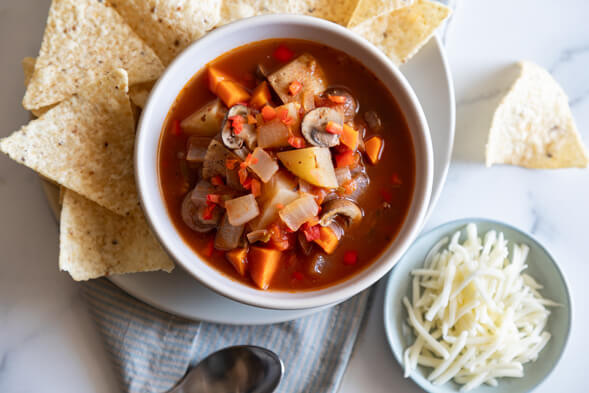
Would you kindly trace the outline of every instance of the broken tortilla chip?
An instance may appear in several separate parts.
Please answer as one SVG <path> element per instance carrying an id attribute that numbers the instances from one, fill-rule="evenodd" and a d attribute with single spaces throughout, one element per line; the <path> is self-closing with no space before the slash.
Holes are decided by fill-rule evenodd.
<path id="1" fill-rule="evenodd" d="M 294 9 L 294 13 L 299 14 L 308 15 L 328 20 L 346 27 L 350 20 L 359 0 L 341 0 L 335 3 L 331 0 L 293 0 Z"/>
<path id="2" fill-rule="evenodd" d="M 519 62 L 520 74 L 494 113 L 486 149 L 486 163 L 488 167 L 496 163 L 517 165 L 525 167 L 549 169 L 571 167 L 586 168 L 589 164 L 589 158 L 575 124 L 566 94 L 548 72 L 532 62 Z"/>
<path id="3" fill-rule="evenodd" d="M 425 0 L 418 0 L 412 5 L 398 9 L 386 15 L 367 21 L 351 29 L 365 38 L 381 50 L 396 64 L 402 64 L 409 60 L 433 35 L 435 31 L 450 14 L 450 8 L 436 2 Z"/>
<path id="4" fill-rule="evenodd" d="M 30 82 L 34 70 L 36 59 L 31 57 L 24 57 L 21 63 L 23 70 L 25 87 L 27 87 Z M 45 113 L 55 105 L 52 105 L 40 108 L 31 110 L 31 112 L 35 117 L 39 117 Z"/>
<path id="5" fill-rule="evenodd" d="M 259 15 L 270 14 L 287 13 L 291 14 L 294 13 L 294 0 L 223 0 L 221 8 L 221 16 L 218 24 L 219 26 L 241 19 Z"/>
<path id="6" fill-rule="evenodd" d="M 83 87 L 100 79 L 108 72 L 120 67 L 128 71 L 130 84 L 156 80 L 163 71 L 163 65 L 154 52 L 141 40 L 112 8 L 99 1 L 93 0 L 53 0 L 50 10 L 42 44 L 35 68 L 23 100 L 23 106 L 29 110 L 36 109 L 57 103 L 71 96 Z"/>
<path id="7" fill-rule="evenodd" d="M 89 87 L 53 108 L 39 118 L 33 121 L 8 137 L 0 141 L 0 150 L 9 155 L 12 159 L 29 167 L 42 175 L 83 195 L 97 203 L 119 214 L 127 214 L 139 206 L 135 187 L 133 168 L 133 154 L 135 133 L 134 120 L 129 99 L 127 95 L 127 73 L 123 70 L 116 70 L 106 75 L 105 79 Z"/>
<path id="8" fill-rule="evenodd" d="M 351 18 L 347 25 L 348 28 L 352 28 L 367 21 L 374 19 L 380 16 L 386 15 L 393 11 L 413 4 L 414 0 L 359 0 L 358 4 L 355 9 Z"/>
<path id="9" fill-rule="evenodd" d="M 221 0 L 202 0 L 196 1 L 174 0 L 108 0 L 112 6 L 144 41 L 156 52 L 165 65 L 169 64 L 184 48 L 202 36 L 219 22 L 221 6 Z"/>
<path id="10" fill-rule="evenodd" d="M 154 85 L 154 82 L 141 83 L 143 84 L 134 85 L 129 87 L 129 96 L 132 102 L 138 107 L 143 109 L 144 108 L 150 93 Z"/>
<path id="11" fill-rule="evenodd" d="M 60 270 L 68 272 L 74 280 L 78 281 L 91 279 L 109 275 L 160 270 L 168 272 L 172 271 L 174 267 L 173 262 L 163 250 L 152 233 L 139 207 L 127 217 L 122 217 L 103 208 L 70 190 L 65 190 L 60 221 L 60 243 L 59 266 Z"/>

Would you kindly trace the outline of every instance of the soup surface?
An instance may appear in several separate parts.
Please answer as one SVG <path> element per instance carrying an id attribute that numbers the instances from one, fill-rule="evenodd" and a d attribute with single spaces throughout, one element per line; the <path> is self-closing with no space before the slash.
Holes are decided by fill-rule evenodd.
<path id="1" fill-rule="evenodd" d="M 262 289 L 289 291 L 316 290 L 345 280 L 372 264 L 396 237 L 408 213 L 415 184 L 415 159 L 413 145 L 406 121 L 395 100 L 382 83 L 357 60 L 335 49 L 309 41 L 282 39 L 257 42 L 236 49 L 218 58 L 196 73 L 181 92 L 170 110 L 161 135 L 159 153 L 159 174 L 161 190 L 170 216 L 184 241 L 208 263 L 232 278 Z"/>

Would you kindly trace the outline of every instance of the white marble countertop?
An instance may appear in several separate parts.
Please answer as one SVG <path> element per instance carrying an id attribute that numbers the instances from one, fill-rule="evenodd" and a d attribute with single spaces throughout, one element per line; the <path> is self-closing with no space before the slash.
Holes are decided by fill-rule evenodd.
<path id="1" fill-rule="evenodd" d="M 478 216 L 498 219 L 532 232 L 555 256 L 568 279 L 574 303 L 574 323 L 567 350 L 558 366 L 536 392 L 589 392 L 585 366 L 589 343 L 585 331 L 589 326 L 589 287 L 586 280 L 589 275 L 589 263 L 586 250 L 589 216 L 589 170 L 532 171 L 514 167 L 484 168 L 482 152 L 491 111 L 505 82 L 506 68 L 514 61 L 528 58 L 549 69 L 568 94 L 580 132 L 589 144 L 589 22 L 589 2 L 582 0 L 559 2 L 544 0 L 461 0 L 447 34 L 447 50 L 456 88 L 457 108 L 456 144 L 446 186 L 425 229 L 461 217 Z M 1 155 L 0 169 L 0 392 L 115 392 L 118 387 L 101 342 L 79 296 L 77 285 L 57 269 L 58 229 L 44 198 L 38 176 Z M 3 124 L 0 136 L 5 136 L 27 122 L 29 116 L 19 105 L 24 92 L 20 59 L 37 54 L 50 0 L 1 0 L 0 5 L 0 116 Z M 341 393 L 364 392 L 420 391 L 411 381 L 405 380 L 387 345 L 382 324 L 382 298 L 377 296 L 342 383 Z"/>

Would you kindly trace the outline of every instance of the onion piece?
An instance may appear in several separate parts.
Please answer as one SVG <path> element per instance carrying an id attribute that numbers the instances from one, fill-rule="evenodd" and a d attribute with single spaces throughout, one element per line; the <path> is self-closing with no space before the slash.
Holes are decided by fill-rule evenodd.
<path id="1" fill-rule="evenodd" d="M 239 243 L 244 231 L 244 225 L 235 226 L 231 225 L 228 219 L 228 214 L 225 214 L 221 223 L 217 230 L 214 243 L 214 248 L 225 251 L 234 249 L 238 247 Z"/>
<path id="2" fill-rule="evenodd" d="M 297 231 L 301 225 L 318 214 L 319 208 L 313 196 L 308 194 L 305 194 L 284 207 L 279 213 L 279 215 L 283 222 L 293 231 Z"/>
<path id="3" fill-rule="evenodd" d="M 187 145 L 187 151 L 185 159 L 189 162 L 194 163 L 200 163 L 204 162 L 205 156 L 209 145 L 211 141 L 211 138 L 201 137 L 197 137 L 193 136 L 188 138 Z"/>
<path id="4" fill-rule="evenodd" d="M 265 243 L 269 241 L 271 236 L 271 235 L 268 230 L 264 229 L 259 229 L 261 230 L 255 230 L 247 234 L 247 238 L 248 242 L 253 244 L 254 243 L 259 241 Z"/>
<path id="5" fill-rule="evenodd" d="M 231 225 L 237 226 L 242 225 L 250 221 L 259 215 L 260 212 L 257 203 L 253 194 L 247 194 L 247 195 L 229 200 L 225 201 L 225 206 L 227 213 L 228 220 Z"/>
<path id="6" fill-rule="evenodd" d="M 252 159 L 249 164 L 249 168 L 266 184 L 279 169 L 277 162 L 263 149 L 258 147 L 254 151 L 252 155 Z"/>
<path id="7" fill-rule="evenodd" d="M 338 185 L 341 186 L 352 178 L 351 175 L 350 169 L 347 167 L 342 167 L 340 168 L 336 168 L 335 171 L 335 175 L 338 182 Z"/>
<path id="8" fill-rule="evenodd" d="M 272 148 L 289 146 L 288 139 L 290 135 L 288 127 L 277 118 L 265 123 L 258 127 L 258 146 L 264 148 Z"/>
<path id="9" fill-rule="evenodd" d="M 309 183 L 304 180 L 299 178 L 299 192 L 306 193 L 312 193 L 313 189 L 313 186 Z"/>

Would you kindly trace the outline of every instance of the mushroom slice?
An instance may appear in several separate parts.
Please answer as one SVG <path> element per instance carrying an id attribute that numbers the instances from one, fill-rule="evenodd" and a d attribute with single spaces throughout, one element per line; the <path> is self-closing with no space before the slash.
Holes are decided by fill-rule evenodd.
<path id="1" fill-rule="evenodd" d="M 191 193 L 188 193 L 185 197 L 182 203 L 181 210 L 181 215 L 184 222 L 189 228 L 195 231 L 203 233 L 208 232 L 215 228 L 217 224 L 209 223 L 203 223 L 200 218 L 200 209 L 198 205 L 194 203 L 191 199 Z"/>
<path id="2" fill-rule="evenodd" d="M 227 147 L 233 150 L 242 148 L 244 144 L 251 150 L 255 147 L 257 136 L 255 130 L 255 126 L 252 124 L 248 124 L 247 119 L 249 113 L 250 115 L 249 109 L 244 105 L 237 104 L 231 107 L 228 111 L 224 121 L 221 134 L 223 142 Z M 241 128 L 237 133 L 232 125 L 237 117 L 242 117 Z"/>
<path id="3" fill-rule="evenodd" d="M 325 128 L 328 122 L 333 122 L 343 126 L 344 116 L 342 112 L 332 108 L 326 107 L 319 107 L 307 113 L 303 119 L 301 127 L 301 131 L 307 142 L 315 146 L 324 147 L 332 147 L 338 145 L 340 136 L 336 134 L 332 134 L 326 131 Z"/>
<path id="4" fill-rule="evenodd" d="M 354 118 L 358 112 L 359 108 L 358 102 L 347 88 L 343 87 L 331 87 L 324 92 L 324 97 L 334 96 L 345 97 L 345 102 L 337 105 L 343 109 L 345 123 L 346 122 L 352 122 Z"/>
<path id="5" fill-rule="evenodd" d="M 363 212 L 357 204 L 347 199 L 335 199 L 323 204 L 322 209 L 323 213 L 320 219 L 319 224 L 324 227 L 329 226 L 334 221 L 337 216 L 345 217 L 348 225 L 359 222 L 363 216 Z"/>

